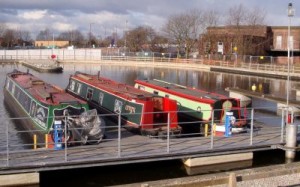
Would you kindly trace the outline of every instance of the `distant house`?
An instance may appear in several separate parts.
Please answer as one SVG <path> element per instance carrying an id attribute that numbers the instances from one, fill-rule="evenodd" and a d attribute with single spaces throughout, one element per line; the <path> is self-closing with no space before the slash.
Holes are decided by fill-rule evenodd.
<path id="1" fill-rule="evenodd" d="M 55 41 L 51 40 L 45 40 L 41 41 L 36 41 L 34 42 L 34 46 L 37 48 L 64 48 L 69 46 L 69 41 L 59 41 L 53 40 Z"/>

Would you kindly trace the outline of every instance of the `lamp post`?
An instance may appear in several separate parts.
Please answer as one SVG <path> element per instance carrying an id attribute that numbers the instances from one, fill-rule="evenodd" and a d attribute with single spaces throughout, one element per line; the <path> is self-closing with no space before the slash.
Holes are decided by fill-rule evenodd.
<path id="1" fill-rule="evenodd" d="M 92 24 L 93 24 L 95 23 L 90 23 L 90 27 L 89 30 L 90 28 L 89 35 L 89 39 L 90 47 L 92 47 L 92 40 L 91 42 L 92 32 L 91 34 L 92 30 Z"/>
<path id="2" fill-rule="evenodd" d="M 124 44 L 125 52 L 126 52 L 127 38 L 127 25 L 128 21 L 126 19 L 125 26 L 125 32 L 124 33 L 125 37 L 124 35 L 125 40 Z"/>
<path id="3" fill-rule="evenodd" d="M 286 100 L 287 109 L 286 122 L 289 123 L 289 99 L 290 83 L 290 40 L 291 42 L 290 37 L 290 33 L 291 17 L 295 16 L 294 15 L 294 13 L 295 11 L 292 5 L 292 3 L 289 3 L 288 6 L 288 14 L 289 20 L 288 29 L 287 46 L 288 60 L 287 58 L 288 62 L 287 60 L 288 65 L 287 80 L 287 84 L 286 88 L 287 96 L 286 95 L 287 102 Z"/>

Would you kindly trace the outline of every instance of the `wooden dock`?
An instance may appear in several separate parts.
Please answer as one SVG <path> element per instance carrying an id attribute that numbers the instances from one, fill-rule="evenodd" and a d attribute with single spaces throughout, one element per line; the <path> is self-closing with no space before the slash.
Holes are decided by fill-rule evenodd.
<path id="1" fill-rule="evenodd" d="M 117 130 L 112 130 L 107 133 L 107 137 L 99 145 L 78 146 L 68 147 L 62 150 L 47 149 L 9 150 L 0 152 L 0 174 L 14 173 L 35 172 L 60 169 L 67 169 L 111 165 L 154 161 L 176 159 L 181 159 L 197 157 L 204 157 L 216 155 L 220 155 L 251 152 L 262 150 L 268 150 L 278 145 L 282 145 L 284 140 L 283 133 L 280 127 L 262 127 L 256 129 L 252 132 L 248 132 L 239 134 L 235 134 L 230 137 L 207 136 L 170 138 L 170 139 L 153 138 L 137 135 L 123 129 L 121 133 L 121 139 L 119 139 Z"/>
<path id="2" fill-rule="evenodd" d="M 286 98 L 277 97 L 270 94 L 265 94 L 260 92 L 247 90 L 238 88 L 226 88 L 225 90 L 229 92 L 233 92 L 250 97 L 261 99 L 274 102 L 277 103 L 286 104 Z M 294 100 L 290 99 L 289 101 L 289 105 L 292 106 L 299 107 L 300 105 L 300 101 L 298 100 Z"/>

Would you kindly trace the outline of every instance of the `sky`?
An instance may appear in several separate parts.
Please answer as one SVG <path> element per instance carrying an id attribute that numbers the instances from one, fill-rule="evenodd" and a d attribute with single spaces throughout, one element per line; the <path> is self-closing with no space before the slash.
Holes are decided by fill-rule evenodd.
<path id="1" fill-rule="evenodd" d="M 298 26 L 300 23 L 300 12 L 300 1 L 298 0 L 207 0 L 0 0 L 0 23 L 5 23 L 9 28 L 28 31 L 32 33 L 33 37 L 42 30 L 50 29 L 54 34 L 75 29 L 77 29 L 85 35 L 90 31 L 97 37 L 103 37 L 111 35 L 112 32 L 117 32 L 119 36 L 125 31 L 140 26 L 150 26 L 158 32 L 166 22 L 170 15 L 183 13 L 193 9 L 206 10 L 213 10 L 224 16 L 228 15 L 229 8 L 242 4 L 244 7 L 254 8 L 258 7 L 266 13 L 266 24 L 274 26 L 283 26 L 288 24 L 287 7 L 289 3 L 293 3 L 295 10 L 295 15 L 291 20 L 291 26 Z"/>

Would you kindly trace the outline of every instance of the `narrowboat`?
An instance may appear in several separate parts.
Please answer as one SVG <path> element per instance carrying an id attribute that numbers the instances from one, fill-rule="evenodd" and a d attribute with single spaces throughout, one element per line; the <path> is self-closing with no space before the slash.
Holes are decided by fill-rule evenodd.
<path id="1" fill-rule="evenodd" d="M 240 107 L 240 103 L 239 99 L 233 98 L 228 97 L 220 94 L 214 93 L 209 92 L 180 85 L 160 80 L 155 79 L 151 80 L 135 80 L 135 88 L 142 90 L 164 97 L 170 98 L 176 100 L 178 105 L 179 115 L 185 119 L 194 120 L 200 121 L 200 129 L 205 124 L 209 123 L 213 117 L 214 123 L 221 125 L 225 123 L 226 112 L 233 112 L 231 119 L 232 132 L 237 132 L 244 131 L 247 123 L 245 118 L 244 111 L 242 107 Z"/>
<path id="2" fill-rule="evenodd" d="M 97 109 L 99 112 L 107 114 L 113 114 L 115 119 L 120 116 L 122 125 L 128 129 L 132 130 L 136 130 L 143 135 L 151 135 L 156 136 L 165 135 L 169 129 L 170 134 L 180 134 L 181 130 L 178 125 L 177 116 L 177 105 L 176 101 L 168 98 L 162 97 L 137 89 L 132 86 L 128 85 L 100 76 L 100 72 L 96 75 L 92 75 L 80 72 L 75 72 L 75 74 L 70 76 L 69 84 L 66 90 L 73 95 L 85 100 L 89 103 L 91 107 Z"/>
<path id="3" fill-rule="evenodd" d="M 98 143 L 102 140 L 104 133 L 103 127 L 105 124 L 104 120 L 98 116 L 96 110 L 89 110 L 88 103 L 69 94 L 63 89 L 45 82 L 38 78 L 28 72 L 23 72 L 16 70 L 7 74 L 3 91 L 4 93 L 4 101 L 6 106 L 15 117 L 23 118 L 17 124 L 21 124 L 23 129 L 30 134 L 34 134 L 38 135 L 39 143 L 43 141 L 46 133 L 53 137 L 54 123 L 59 123 L 64 132 L 62 136 L 68 135 L 67 136 L 65 141 L 72 142 L 78 142 L 82 144 L 90 143 L 93 144 Z"/>

